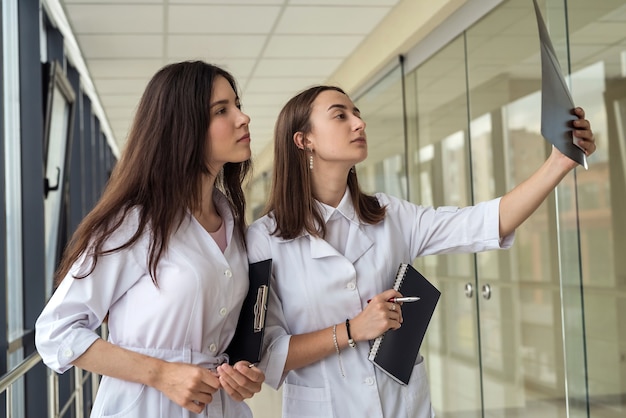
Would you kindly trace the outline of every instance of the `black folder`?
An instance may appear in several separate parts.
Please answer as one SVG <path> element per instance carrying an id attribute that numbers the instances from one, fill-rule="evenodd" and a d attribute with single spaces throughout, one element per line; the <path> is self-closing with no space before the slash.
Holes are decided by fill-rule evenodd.
<path id="1" fill-rule="evenodd" d="M 370 351 L 369 358 L 375 365 L 395 380 L 404 385 L 408 384 L 411 375 L 422 343 L 429 324 L 441 294 L 439 290 L 434 286 L 413 267 L 409 264 L 400 264 L 393 287 L 404 296 L 415 296 L 420 297 L 419 301 L 402 304 L 402 311 L 403 323 L 399 329 L 387 331 L 376 339 Z"/>
<path id="2" fill-rule="evenodd" d="M 239 361 L 244 360 L 256 364 L 260 361 L 265 325 L 265 314 L 266 314 L 272 264 L 272 259 L 269 259 L 249 264 L 249 289 L 243 304 L 234 336 L 226 351 L 229 357 L 229 364 L 234 364 Z"/>

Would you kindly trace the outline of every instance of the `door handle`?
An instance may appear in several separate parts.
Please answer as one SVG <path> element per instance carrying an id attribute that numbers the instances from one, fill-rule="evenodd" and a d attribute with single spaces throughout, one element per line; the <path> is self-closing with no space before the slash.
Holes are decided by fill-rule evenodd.
<path id="1" fill-rule="evenodd" d="M 482 294 L 484 299 L 489 300 L 491 297 L 491 292 L 492 294 L 491 288 L 489 284 L 486 284 L 482 286 Z"/>
<path id="2" fill-rule="evenodd" d="M 464 292 L 467 298 L 471 298 L 473 295 L 473 288 L 472 284 L 468 282 L 468 283 L 465 284 L 464 288 Z"/>

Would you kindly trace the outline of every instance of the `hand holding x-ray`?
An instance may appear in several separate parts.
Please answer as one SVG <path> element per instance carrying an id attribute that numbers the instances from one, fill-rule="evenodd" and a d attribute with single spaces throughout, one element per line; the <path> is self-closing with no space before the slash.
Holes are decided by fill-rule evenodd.
<path id="1" fill-rule="evenodd" d="M 533 0 L 538 25 L 541 51 L 542 85 L 541 132 L 545 139 L 552 143 L 560 152 L 581 165 L 586 169 L 588 168 L 586 156 L 583 150 L 577 146 L 572 135 L 572 121 L 578 118 L 572 113 L 575 106 L 564 78 L 548 32 L 536 0 Z"/>

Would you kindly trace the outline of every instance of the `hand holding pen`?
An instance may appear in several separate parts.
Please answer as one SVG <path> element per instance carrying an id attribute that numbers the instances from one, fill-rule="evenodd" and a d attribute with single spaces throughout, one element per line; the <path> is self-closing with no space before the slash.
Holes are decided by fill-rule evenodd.
<path id="1" fill-rule="evenodd" d="M 410 296 L 412 297 L 393 297 L 388 299 L 387 301 L 393 303 L 415 302 L 420 300 L 420 297 Z M 370 299 L 366 302 L 370 303 L 371 299 Z"/>

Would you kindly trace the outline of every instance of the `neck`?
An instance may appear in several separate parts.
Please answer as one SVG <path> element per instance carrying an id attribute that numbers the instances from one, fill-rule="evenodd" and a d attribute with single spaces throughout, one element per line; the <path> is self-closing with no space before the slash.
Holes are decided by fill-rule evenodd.
<path id="1" fill-rule="evenodd" d="M 314 197 L 319 201 L 333 207 L 337 207 L 344 195 L 347 187 L 347 178 L 349 169 L 334 167 L 315 167 L 312 171 L 312 184 Z"/>
<path id="2" fill-rule="evenodd" d="M 209 232 L 214 232 L 220 227 L 222 220 L 219 213 L 218 213 L 213 200 L 213 193 L 215 180 L 215 176 L 205 176 L 202 181 L 202 193 L 200 205 L 193 213 L 193 215 L 204 228 Z"/>

